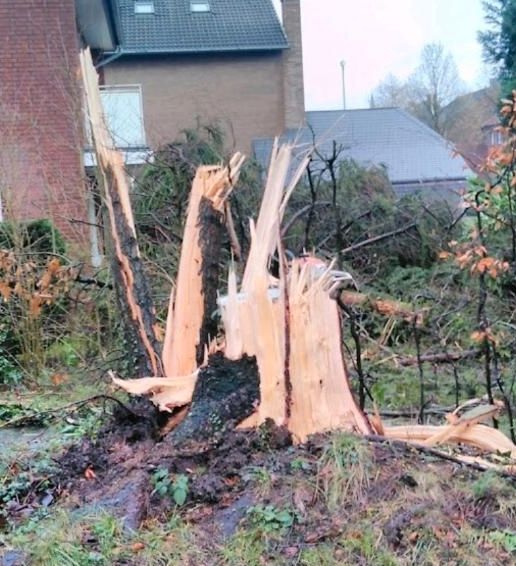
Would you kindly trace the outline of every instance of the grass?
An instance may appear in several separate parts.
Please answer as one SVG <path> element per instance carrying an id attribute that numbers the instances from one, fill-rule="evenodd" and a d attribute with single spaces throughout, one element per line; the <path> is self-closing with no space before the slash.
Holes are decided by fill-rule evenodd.
<path id="1" fill-rule="evenodd" d="M 337 433 L 331 439 L 320 460 L 317 475 L 317 485 L 330 510 L 334 510 L 350 499 L 359 500 L 368 487 L 370 474 L 372 470 L 370 449 L 360 438 L 342 433 Z"/>

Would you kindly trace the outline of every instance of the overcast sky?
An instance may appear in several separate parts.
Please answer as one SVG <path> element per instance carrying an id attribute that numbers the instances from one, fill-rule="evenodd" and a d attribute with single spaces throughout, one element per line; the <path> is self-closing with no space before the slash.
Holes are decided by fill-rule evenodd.
<path id="1" fill-rule="evenodd" d="M 452 53 L 458 66 L 461 77 L 472 89 L 482 87 L 488 82 L 487 71 L 482 62 L 480 46 L 477 41 L 477 32 L 485 27 L 481 0 L 301 0 L 302 9 L 306 106 L 308 110 L 317 109 L 333 109 L 342 107 L 342 85 L 339 61 L 346 60 L 346 91 L 348 108 L 367 107 L 370 91 L 389 73 L 406 78 L 417 65 L 421 49 L 427 43 L 440 42 Z M 279 5 L 280 0 L 273 0 Z"/>

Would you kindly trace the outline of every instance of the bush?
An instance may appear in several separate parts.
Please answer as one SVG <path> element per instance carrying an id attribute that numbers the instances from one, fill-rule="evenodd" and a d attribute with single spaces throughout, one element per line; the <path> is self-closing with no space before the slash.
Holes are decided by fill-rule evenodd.
<path id="1" fill-rule="evenodd" d="M 338 165 L 321 156 L 318 161 L 313 162 L 305 183 L 294 194 L 287 213 L 288 232 L 286 240 L 288 246 L 296 255 L 306 250 L 344 262 L 356 272 L 369 280 L 384 276 L 397 267 L 419 267 L 426 268 L 433 264 L 442 248 L 451 236 L 450 229 L 454 220 L 454 213 L 445 202 L 426 202 L 419 196 L 406 197 L 398 200 L 392 188 L 385 169 L 380 166 L 365 167 L 350 159 L 344 159 Z M 362 242 L 397 230 L 403 227 L 408 227 L 402 233 L 383 239 L 377 243 L 342 252 Z"/>
<path id="2" fill-rule="evenodd" d="M 66 246 L 65 241 L 60 232 L 53 225 L 49 220 L 44 219 L 17 223 L 13 222 L 4 222 L 0 223 L 0 249 L 19 250 L 29 251 L 33 253 L 46 255 L 53 254 L 64 255 L 66 252 Z"/>

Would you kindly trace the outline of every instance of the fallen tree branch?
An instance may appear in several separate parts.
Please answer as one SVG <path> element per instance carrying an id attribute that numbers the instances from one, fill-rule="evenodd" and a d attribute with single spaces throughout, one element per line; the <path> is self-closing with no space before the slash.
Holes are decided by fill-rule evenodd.
<path id="1" fill-rule="evenodd" d="M 362 248 L 384 240 L 399 234 L 406 232 L 411 229 L 418 225 L 415 223 L 411 223 L 401 228 L 379 235 L 368 239 L 348 247 L 340 251 L 340 254 L 345 254 L 350 253 Z"/>
<path id="2" fill-rule="evenodd" d="M 401 448 L 407 452 L 414 450 L 421 453 L 430 455 L 456 464 L 461 466 L 465 466 L 481 472 L 493 470 L 497 471 L 499 475 L 516 483 L 516 476 L 509 472 L 505 471 L 498 466 L 493 467 L 490 462 L 485 461 L 484 463 L 464 457 L 460 455 L 452 455 L 433 448 L 416 443 L 399 440 L 390 439 L 384 436 L 376 435 L 367 435 L 363 437 L 366 441 L 379 444 L 385 444 L 394 447 Z"/>
<path id="3" fill-rule="evenodd" d="M 304 214 L 308 213 L 316 208 L 323 207 L 328 207 L 333 205 L 330 201 L 319 201 L 305 206 L 293 214 L 281 229 L 281 237 L 284 238 L 287 234 L 290 229 Z"/>
<path id="4" fill-rule="evenodd" d="M 456 352 L 429 354 L 420 355 L 420 361 L 430 363 L 450 363 L 470 358 L 474 358 L 480 356 L 481 352 L 475 348 L 470 350 L 466 350 L 462 352 Z M 403 367 L 415 365 L 419 362 L 416 356 L 409 356 L 411 357 L 399 358 L 396 361 Z"/>
<path id="5" fill-rule="evenodd" d="M 119 405 L 127 414 L 137 419 L 148 419 L 143 415 L 137 414 L 131 409 L 117 398 L 108 395 L 100 394 L 102 395 L 97 395 L 59 407 L 38 412 L 28 415 L 24 415 L 10 420 L 0 424 L 0 429 L 9 428 L 19 428 L 25 426 L 29 426 L 34 419 L 41 419 L 46 416 L 66 411 L 70 412 L 70 409 L 76 410 L 81 408 L 90 403 L 93 403 L 99 400 L 112 401 Z M 59 416 L 62 417 L 61 413 Z"/>
<path id="6" fill-rule="evenodd" d="M 106 288 L 112 290 L 113 286 L 112 284 L 107 282 L 101 281 L 95 278 L 83 277 L 78 275 L 75 279 L 75 281 L 86 286 L 93 285 L 101 289 Z"/>
<path id="7" fill-rule="evenodd" d="M 399 410 L 380 410 L 379 413 L 380 416 L 386 418 L 397 418 L 416 419 L 419 413 L 418 409 L 401 409 Z M 448 414 L 453 411 L 454 407 L 441 407 L 429 408 L 425 407 L 425 415 L 430 416 L 438 416 L 442 417 Z"/>
<path id="8" fill-rule="evenodd" d="M 352 307 L 366 305 L 370 307 L 380 314 L 389 318 L 393 316 L 412 323 L 416 320 L 418 326 L 423 323 L 423 318 L 428 309 L 421 309 L 417 311 L 413 310 L 410 305 L 402 302 L 391 299 L 387 299 L 375 298 L 370 295 L 353 291 L 343 290 L 338 301 L 340 307 L 344 310 L 348 307 Z"/>

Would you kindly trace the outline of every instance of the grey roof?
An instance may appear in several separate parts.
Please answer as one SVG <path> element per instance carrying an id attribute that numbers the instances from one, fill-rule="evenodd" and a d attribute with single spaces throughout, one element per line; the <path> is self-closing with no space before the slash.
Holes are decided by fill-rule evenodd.
<path id="1" fill-rule="evenodd" d="M 113 0 L 118 10 L 121 45 L 122 52 L 138 54 L 155 53 L 192 53 L 237 51 L 280 50 L 288 47 L 288 42 L 271 0 L 209 0 L 210 12 L 191 12 L 190 7 L 190 0 L 154 0 L 155 13 L 151 14 L 135 14 L 135 0 Z"/>
<path id="2" fill-rule="evenodd" d="M 364 165 L 385 165 L 390 179 L 392 183 L 423 182 L 433 180 L 463 179 L 471 174 L 463 158 L 453 156 L 453 149 L 445 139 L 403 110 L 396 108 L 378 108 L 361 110 L 311 111 L 306 114 L 307 123 L 313 130 L 307 127 L 297 131 L 288 132 L 282 139 L 296 140 L 297 152 L 304 152 L 313 145 L 313 133 L 320 151 L 324 154 L 330 153 L 334 139 L 343 149 L 341 158 L 351 158 Z M 253 142 L 254 153 L 260 163 L 267 164 L 270 155 L 272 139 L 260 139 Z"/>

